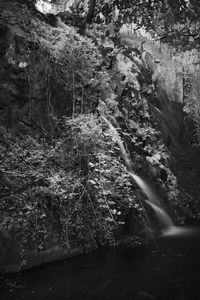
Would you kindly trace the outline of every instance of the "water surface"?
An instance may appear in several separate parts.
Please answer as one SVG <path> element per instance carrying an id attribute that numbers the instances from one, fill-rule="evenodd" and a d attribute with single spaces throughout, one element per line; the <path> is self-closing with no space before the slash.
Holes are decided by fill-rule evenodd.
<path id="1" fill-rule="evenodd" d="M 11 299 L 16 300 L 25 299 L 29 300 L 34 299 L 40 300 L 45 299 L 51 300 L 68 299 L 76 300 L 91 299 L 106 299 L 110 300 L 127 299 L 135 300 L 142 299 L 179 300 L 181 299 L 196 300 L 200 299 L 200 229 L 193 227 L 174 227 L 167 233 L 156 241 L 157 246 L 155 245 L 135 250 L 130 247 L 124 247 L 119 249 L 105 250 L 97 251 L 93 253 L 69 260 L 55 263 L 25 273 L 17 279 L 13 277 L 7 279 L 7 286 L 1 289 L 0 299 L 4 300 Z"/>

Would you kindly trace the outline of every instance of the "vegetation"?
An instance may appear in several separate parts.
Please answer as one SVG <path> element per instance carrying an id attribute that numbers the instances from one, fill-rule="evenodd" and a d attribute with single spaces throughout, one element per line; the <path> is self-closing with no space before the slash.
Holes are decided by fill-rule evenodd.
<path id="1" fill-rule="evenodd" d="M 157 220 L 150 208 L 146 206 L 144 197 L 129 176 L 115 135 L 105 120 L 105 116 L 117 131 L 125 147 L 134 171 L 148 180 L 165 200 L 164 207 L 170 210 L 176 222 L 182 222 L 185 217 L 199 217 L 198 199 L 194 200 L 199 191 L 197 186 L 194 195 L 192 184 L 188 189 L 179 173 L 183 172 L 195 176 L 196 172 L 191 166 L 184 152 L 179 152 L 176 139 L 158 114 L 159 108 L 154 104 L 157 100 L 164 106 L 153 71 L 145 60 L 142 47 L 129 47 L 127 43 L 122 43 L 119 37 L 119 28 L 124 22 L 133 21 L 140 27 L 149 27 L 153 37 L 163 39 L 163 33 L 176 35 L 176 22 L 182 27 L 183 16 L 188 15 L 188 21 L 195 15 L 194 6 L 198 8 L 198 4 L 191 1 L 179 1 L 176 6 L 170 1 L 141 1 L 134 4 L 129 1 L 86 1 L 86 13 L 77 0 L 71 8 L 71 14 L 78 14 L 77 23 L 66 22 L 66 12 L 60 14 L 62 26 L 51 26 L 48 22 L 47 17 L 37 12 L 33 1 L 18 1 L 7 4 L 1 11 L 3 23 L 0 28 L 4 34 L 5 51 L 2 55 L 2 77 L 0 103 L 4 112 L 1 116 L 0 139 L 0 212 L 0 240 L 5 242 L 1 264 L 6 257 L 6 263 L 21 258 L 25 265 L 27 255 L 30 251 L 43 252 L 59 245 L 66 249 L 77 248 L 87 251 L 103 245 L 116 245 L 122 240 L 128 237 L 136 245 L 147 240 L 157 226 Z M 197 125 L 199 116 L 195 114 L 188 81 L 184 83 L 185 101 L 184 110 Z M 166 30 L 167 19 L 157 28 L 161 13 L 170 18 L 174 18 L 170 28 Z M 6 252 L 12 242 L 14 249 L 9 258 Z M 194 135 L 197 141 L 199 125 L 195 127 Z M 16 12 L 16 7 L 20 8 L 23 13 L 21 18 Z M 177 48 L 182 44 L 170 39 Z M 80 31 L 80 20 L 85 27 L 84 31 Z M 8 20 L 12 24 L 11 29 L 6 26 Z M 159 17 L 154 19 L 155 8 Z M 199 148 L 199 140 L 195 145 Z"/>

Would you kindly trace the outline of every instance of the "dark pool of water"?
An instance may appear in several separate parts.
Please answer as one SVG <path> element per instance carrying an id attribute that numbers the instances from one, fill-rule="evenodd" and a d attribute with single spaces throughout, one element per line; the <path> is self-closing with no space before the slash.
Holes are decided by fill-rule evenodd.
<path id="1" fill-rule="evenodd" d="M 54 263 L 44 267 L 29 271 L 17 278 L 7 278 L 5 287 L 5 277 L 2 281 L 0 295 L 0 299 L 4 300 L 11 299 L 16 300 L 25 299 L 30 300 L 35 299 L 40 300 L 44 299 L 53 300 L 66 299 L 79 300 L 104 299 L 113 300 L 122 299 L 141 300 L 146 299 L 175 300 L 196 300 L 200 299 L 200 229 L 193 228 L 186 233 L 177 235 L 173 234 L 162 237 L 156 241 L 156 245 L 147 248 L 143 248 L 136 250 L 129 248 L 106 250 L 97 251 L 91 254 L 65 261 Z"/>

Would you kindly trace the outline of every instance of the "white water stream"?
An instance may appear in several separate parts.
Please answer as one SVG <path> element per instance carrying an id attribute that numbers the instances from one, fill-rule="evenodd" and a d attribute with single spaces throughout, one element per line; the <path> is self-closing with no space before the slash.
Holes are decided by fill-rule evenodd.
<path id="1" fill-rule="evenodd" d="M 102 116 L 103 120 L 107 123 L 113 134 L 118 144 L 128 172 L 131 177 L 148 199 L 146 202 L 154 211 L 158 218 L 163 235 L 168 236 L 184 234 L 186 229 L 183 229 L 179 227 L 175 226 L 172 220 L 168 214 L 166 213 L 164 209 L 160 207 L 160 202 L 157 196 L 151 187 L 140 177 L 134 173 L 132 169 L 130 160 L 124 146 L 119 134 L 116 129 L 105 116 Z"/>

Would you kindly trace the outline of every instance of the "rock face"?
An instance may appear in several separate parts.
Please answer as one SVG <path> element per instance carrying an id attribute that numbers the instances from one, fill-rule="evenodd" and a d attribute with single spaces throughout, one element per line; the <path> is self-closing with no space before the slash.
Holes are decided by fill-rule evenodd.
<path id="1" fill-rule="evenodd" d="M 101 59 L 94 44 L 89 40 L 80 36 L 75 28 L 66 25 L 60 19 L 56 27 L 49 25 L 45 18 L 42 20 L 28 10 L 26 5 L 22 5 L 14 1 L 0 6 L 0 13 L 2 21 L 0 25 L 1 35 L 1 39 L 0 43 L 1 49 L 1 81 L 0 104 L 1 124 L 4 125 L 13 136 L 19 136 L 27 132 L 31 132 L 34 135 L 46 132 L 51 136 L 57 132 L 57 122 L 63 115 L 70 116 L 77 113 L 86 111 L 91 112 L 97 106 L 99 89 L 96 87 L 97 83 L 97 71 L 95 68 L 100 65 Z M 20 10 L 21 14 L 15 13 Z"/>
<path id="2" fill-rule="evenodd" d="M 23 55 L 24 47 L 24 42 L 26 38 L 26 35 L 23 31 L 16 27 L 10 28 L 4 24 L 0 24 L 1 38 L 0 42 L 1 52 L 1 77 L 0 98 L 1 120 L 3 119 L 4 124 L 6 124 L 9 129 L 14 129 L 17 122 L 18 112 L 19 108 L 22 108 L 27 101 L 28 97 L 27 81 L 23 78 L 24 73 L 24 69 L 27 67 L 27 63 L 24 59 Z"/>
<path id="3" fill-rule="evenodd" d="M 199 11 L 199 3 L 195 1 L 174 1 L 159 1 L 155 3 L 152 1 L 128 1 L 118 0 L 112 6 L 112 3 L 99 3 L 99 11 L 97 11 L 97 21 L 101 23 L 111 24 L 111 19 L 118 29 L 122 44 L 126 45 L 132 49 L 137 49 L 142 52 L 143 59 L 153 74 L 153 80 L 157 91 L 150 101 L 156 106 L 157 112 L 157 117 L 160 113 L 159 119 L 165 119 L 165 125 L 162 127 L 167 127 L 177 140 L 182 142 L 186 148 L 195 148 L 195 153 L 197 151 L 199 138 L 198 134 L 199 130 L 199 88 L 197 83 L 200 75 L 199 70 Z"/>
<path id="4" fill-rule="evenodd" d="M 200 104 L 199 99 L 200 89 L 197 83 L 200 79 L 200 59 L 197 43 L 195 48 L 178 50 L 171 45 L 155 42 L 144 31 L 135 33 L 123 31 L 121 35 L 122 42 L 132 49 L 141 49 L 143 62 L 151 72 L 154 85 L 154 91 L 147 98 L 151 108 L 151 111 L 157 123 L 158 127 L 161 131 L 166 145 L 170 151 L 170 156 L 173 172 L 177 179 L 180 190 L 179 197 L 183 205 L 181 211 L 185 215 L 191 216 L 194 211 L 193 207 L 198 210 L 198 204 L 199 174 L 200 166 L 199 162 L 200 156 L 199 132 Z M 185 205 L 185 195 L 190 195 L 190 200 Z"/>
<path id="5" fill-rule="evenodd" d="M 156 92 L 150 97 L 150 102 L 153 106 L 153 110 L 156 117 L 161 123 L 162 131 L 167 143 L 171 141 L 174 146 L 181 155 L 184 153 L 191 161 L 191 163 L 199 168 L 198 160 L 199 154 L 199 118 L 200 112 L 199 108 L 200 104 L 199 99 L 200 90 L 198 84 L 200 77 L 200 57 L 198 49 L 194 49 L 183 51 L 177 50 L 170 45 L 154 41 L 145 31 L 133 33 L 128 26 L 123 26 L 121 33 L 121 40 L 134 50 L 136 48 L 142 50 L 142 56 L 144 62 L 152 72 Z"/>
<path id="6" fill-rule="evenodd" d="M 20 24 L 8 24 L 5 23 L 0 25 L 1 35 L 0 46 L 2 50 L 1 53 L 1 84 L 0 101 L 1 121 L 13 135 L 19 135 L 27 130 L 36 129 L 41 124 L 41 120 L 39 118 L 35 118 L 35 114 L 39 112 L 44 118 L 46 114 L 44 104 L 47 101 L 44 89 L 42 83 L 45 79 L 43 69 L 39 59 L 40 59 L 38 51 L 39 46 L 36 40 L 31 39 L 29 28 L 25 31 Z M 31 74 L 32 63 L 35 63 L 34 67 L 36 74 Z M 35 111 L 31 115 L 31 106 L 35 107 Z"/>
<path id="7" fill-rule="evenodd" d="M 26 6 L 17 1 L 1 1 L 0 6 L 0 127 L 0 144 L 1 150 L 7 145 L 12 152 L 12 139 L 21 138 L 27 135 L 49 137 L 60 135 L 57 131 L 58 120 L 63 116 L 67 117 L 86 110 L 90 112 L 96 105 L 96 96 L 98 92 L 95 83 L 95 68 L 99 63 L 98 53 L 95 47 L 79 36 L 74 28 L 68 26 L 52 27 L 39 19 Z M 0 272 L 17 270 L 35 265 L 51 260 L 84 252 L 87 247 L 81 250 L 80 244 L 73 245 L 72 250 L 61 241 L 60 236 L 62 230 L 53 223 L 51 213 L 45 225 L 40 225 L 46 228 L 49 240 L 44 249 L 39 249 L 34 240 L 34 235 L 30 238 L 29 234 L 35 232 L 33 225 L 34 221 L 28 212 L 25 226 L 20 215 L 24 214 L 17 210 L 17 201 L 15 197 L 14 204 L 14 214 L 2 208 L 0 232 Z M 43 180 L 38 179 L 36 173 L 28 179 L 32 169 L 26 175 L 8 179 L 6 173 L 9 169 L 8 165 L 3 158 L 3 151 L 1 151 L 1 168 L 0 175 L 1 195 L 6 198 L 14 194 L 21 201 L 23 197 L 23 186 L 30 185 L 30 189 L 34 188 L 31 182 L 36 180 L 41 188 L 45 189 L 51 185 L 45 173 Z M 29 157 L 30 144 L 24 147 L 28 154 L 23 156 L 22 163 Z M 25 203 L 21 207 L 33 209 L 28 204 L 30 198 L 27 193 Z M 15 167 L 21 172 L 19 160 Z M 40 165 L 41 161 L 34 161 L 33 166 Z M 29 237 L 25 241 L 24 237 L 27 233 Z M 89 248 L 95 248 L 90 243 Z M 83 61 L 82 55 L 86 55 Z M 63 158 L 65 152 L 63 148 Z M 43 214 L 43 218 L 48 214 Z"/>
<path id="8" fill-rule="evenodd" d="M 136 189 L 132 184 L 120 156 L 120 151 L 112 139 L 113 135 L 102 121 L 100 115 L 106 116 L 119 132 L 129 154 L 134 171 L 150 178 L 173 212 L 177 221 L 182 220 L 184 216 L 199 216 L 199 169 L 200 109 L 199 98 L 200 94 L 199 81 L 200 73 L 198 49 L 190 48 L 177 49 L 173 43 L 165 44 L 152 38 L 151 33 L 143 29 L 133 30 L 126 24 L 119 31 L 119 11 L 108 2 L 104 3 L 102 11 L 107 17 L 100 14 L 94 20 L 101 22 L 110 22 L 109 26 L 94 24 L 86 30 L 86 36 L 81 36 L 74 27 L 65 24 L 59 27 L 52 27 L 36 17 L 23 4 L 6 2 L 0 6 L 1 21 L 0 26 L 0 157 L 2 164 L 0 171 L 3 210 L 1 217 L 0 239 L 1 247 L 0 265 L 4 265 L 2 270 L 11 270 L 78 252 L 69 249 L 69 241 L 74 246 L 86 241 L 90 244 L 88 248 L 93 249 L 105 239 L 110 242 L 115 241 L 114 233 L 122 236 L 137 235 L 144 226 L 146 234 L 150 232 L 148 223 Z M 9 139 L 10 144 L 6 144 L 5 138 L 1 140 L 2 128 L 7 129 L 7 136 L 22 137 L 18 143 Z M 63 116 L 68 119 L 68 123 L 59 126 Z M 114 24 L 110 21 L 114 12 Z M 9 198 L 9 210 L 6 205 Z"/>
<path id="9" fill-rule="evenodd" d="M 51 45 L 51 49 L 54 53 L 62 46 L 60 42 L 61 36 L 65 35 L 63 28 L 56 29 L 41 21 L 37 17 L 33 16 L 26 6 L 15 2 L 5 2 L 1 3 L 0 8 L 1 21 L 0 26 L 1 35 L 0 42 L 1 51 L 0 56 L 0 105 L 1 125 L 5 126 L 14 137 L 30 131 L 34 134 L 42 130 L 54 131 L 56 117 L 61 117 L 62 113 L 71 114 L 72 107 L 71 100 L 72 95 L 70 87 L 66 93 L 66 87 L 60 84 L 57 75 L 60 70 L 58 64 L 56 66 L 55 57 L 50 53 L 49 45 Z M 55 100 L 59 97 L 60 101 Z"/>

